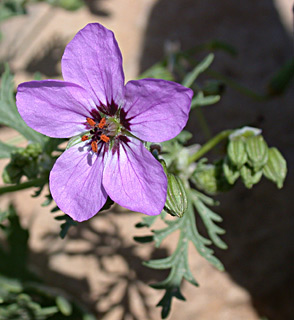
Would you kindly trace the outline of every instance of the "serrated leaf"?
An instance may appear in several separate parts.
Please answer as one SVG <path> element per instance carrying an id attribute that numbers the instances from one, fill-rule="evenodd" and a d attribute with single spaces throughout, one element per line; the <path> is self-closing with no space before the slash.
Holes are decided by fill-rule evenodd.
<path id="1" fill-rule="evenodd" d="M 214 221 L 218 222 L 222 222 L 222 218 L 203 204 L 203 203 L 198 197 L 194 197 L 194 204 L 207 230 L 208 234 L 210 238 L 216 246 L 222 249 L 227 249 L 227 246 L 225 242 L 221 240 L 222 239 L 218 236 L 225 233 L 224 229 L 221 228 L 214 223 Z"/>
<path id="2" fill-rule="evenodd" d="M 165 280 L 155 284 L 150 285 L 155 289 L 165 289 L 166 291 L 163 297 L 156 306 L 162 306 L 162 312 L 161 314 L 163 319 L 167 317 L 170 311 L 172 299 L 174 297 L 181 300 L 185 300 L 184 296 L 181 293 L 180 288 L 183 277 L 188 281 L 194 285 L 198 286 L 198 284 L 194 278 L 190 270 L 188 265 L 187 250 L 188 246 L 184 235 L 182 235 L 177 248 L 173 255 L 172 261 L 171 270 L 168 276 Z"/>
<path id="3" fill-rule="evenodd" d="M 193 243 L 199 254 L 204 257 L 204 258 L 222 272 L 224 269 L 224 267 L 220 260 L 218 259 L 213 255 L 214 251 L 206 246 L 211 244 L 211 241 L 207 239 L 200 235 L 196 227 L 196 222 L 194 214 L 190 214 L 189 217 L 189 222 L 187 225 L 187 233 L 188 237 Z"/>
<path id="4" fill-rule="evenodd" d="M 181 226 L 183 219 L 178 219 L 174 221 L 166 228 L 165 228 L 158 230 L 154 230 L 154 235 L 155 247 L 159 247 L 164 238 L 165 238 L 170 234 L 176 230 Z"/>
<path id="5" fill-rule="evenodd" d="M 175 254 L 174 252 L 171 256 L 161 259 L 156 259 L 147 261 L 142 264 L 144 265 L 151 268 L 156 269 L 167 269 L 171 268 L 174 262 Z"/>
<path id="6" fill-rule="evenodd" d="M 199 75 L 200 74 L 204 72 L 211 64 L 213 62 L 214 56 L 211 52 L 207 57 L 206 57 L 189 73 L 186 76 L 183 80 L 182 83 L 182 85 L 189 88 L 192 85 Z"/>
<path id="7" fill-rule="evenodd" d="M 215 200 L 212 198 L 200 192 L 195 189 L 194 189 L 192 193 L 193 194 L 194 194 L 204 203 L 210 206 L 215 206 L 219 205 L 219 201 Z"/>
<path id="8" fill-rule="evenodd" d="M 19 114 L 16 107 L 14 94 L 13 92 L 14 88 L 13 81 L 13 77 L 10 73 L 8 65 L 6 63 L 5 67 L 5 71 L 2 75 L 1 81 L 0 98 L 0 112 L 1 116 L 0 119 L 0 123 L 14 129 L 20 133 L 30 141 L 37 142 L 43 145 L 48 138 L 28 127 L 24 121 Z"/>
<path id="9" fill-rule="evenodd" d="M 274 148 L 269 148 L 268 153 L 268 160 L 266 164 L 263 168 L 263 173 L 266 178 L 272 181 L 277 184 L 278 188 L 282 188 L 287 172 L 287 165 L 286 161 L 282 155 L 279 151 L 279 150 L 273 147 Z"/>
<path id="10" fill-rule="evenodd" d="M 60 227 L 61 229 L 59 234 L 62 239 L 64 239 L 69 229 L 73 226 L 75 226 L 79 224 L 75 221 L 69 216 L 65 214 L 65 215 L 55 217 L 55 220 L 62 221 L 64 221 L 64 223 L 62 223 Z"/>

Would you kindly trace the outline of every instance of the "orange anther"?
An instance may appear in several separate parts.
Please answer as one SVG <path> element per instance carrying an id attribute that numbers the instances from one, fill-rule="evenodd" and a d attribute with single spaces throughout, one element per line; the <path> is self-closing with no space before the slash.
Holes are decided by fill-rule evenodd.
<path id="1" fill-rule="evenodd" d="M 101 129 L 105 126 L 106 122 L 106 118 L 102 118 L 99 123 L 98 127 Z"/>
<path id="2" fill-rule="evenodd" d="M 83 141 L 84 141 L 88 140 L 88 136 L 84 135 L 81 137 L 82 142 Z"/>
<path id="3" fill-rule="evenodd" d="M 98 149 L 97 142 L 96 141 L 92 141 L 91 144 L 92 151 L 96 153 Z"/>
<path id="4" fill-rule="evenodd" d="M 86 119 L 88 124 L 92 127 L 94 127 L 96 124 L 96 122 L 92 119 L 88 117 Z"/>
<path id="5" fill-rule="evenodd" d="M 109 143 L 110 138 L 103 134 L 100 136 L 100 138 L 101 140 L 107 143 L 108 141 Z"/>

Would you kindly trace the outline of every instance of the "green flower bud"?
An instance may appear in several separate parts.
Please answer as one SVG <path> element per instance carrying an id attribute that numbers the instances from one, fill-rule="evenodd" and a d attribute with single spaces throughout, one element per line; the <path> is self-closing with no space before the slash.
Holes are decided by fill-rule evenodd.
<path id="1" fill-rule="evenodd" d="M 254 172 L 251 167 L 250 169 L 248 166 L 244 165 L 241 169 L 240 172 L 242 180 L 245 186 L 250 189 L 255 184 L 259 182 L 262 176 L 262 171 L 260 171 Z"/>
<path id="2" fill-rule="evenodd" d="M 31 157 L 35 159 L 36 158 L 42 153 L 42 147 L 37 143 L 30 143 L 26 148 L 23 153 L 26 156 Z"/>
<path id="3" fill-rule="evenodd" d="M 266 143 L 261 135 L 257 135 L 259 136 L 255 136 L 247 138 L 245 144 L 246 142 L 246 149 L 248 157 L 248 164 L 253 168 L 255 172 L 258 171 L 263 168 L 263 166 L 267 163 L 268 157 L 268 147 Z"/>
<path id="4" fill-rule="evenodd" d="M 9 163 L 4 169 L 2 173 L 2 178 L 4 183 L 9 184 L 19 183 L 20 180 L 23 174 L 23 173 L 22 169 L 16 166 L 15 166 L 11 163 Z"/>
<path id="5" fill-rule="evenodd" d="M 234 184 L 237 179 L 239 178 L 240 174 L 240 173 L 237 168 L 233 166 L 227 158 L 226 157 L 223 163 L 223 172 L 225 176 L 225 177 L 230 184 Z"/>
<path id="6" fill-rule="evenodd" d="M 216 176 L 217 176 L 216 167 L 211 164 L 207 164 L 209 165 L 204 165 L 195 171 L 193 176 L 194 180 L 195 183 L 198 188 L 210 194 L 215 194 L 218 190 L 218 182 Z"/>
<path id="7" fill-rule="evenodd" d="M 266 164 L 263 168 L 263 172 L 264 176 L 275 183 L 276 183 L 278 188 L 282 188 L 284 180 L 286 176 L 287 170 L 287 166 L 286 162 L 284 158 L 279 151 L 279 150 L 273 147 L 268 149 L 268 160 Z"/>
<path id="8" fill-rule="evenodd" d="M 165 211 L 174 216 L 180 217 L 181 218 L 187 209 L 187 197 L 184 185 L 180 178 L 174 175 L 175 174 L 168 173 L 164 160 L 160 161 L 167 176 L 168 182 L 167 195 L 166 202 L 164 208 Z"/>
<path id="9" fill-rule="evenodd" d="M 32 143 L 27 146 L 24 150 L 17 151 L 11 154 L 11 159 L 9 164 L 4 168 L 2 176 L 5 183 L 19 183 L 23 175 L 30 179 L 36 178 L 40 171 L 40 167 L 39 163 L 40 157 L 39 157 L 42 152 L 42 149 L 40 145 L 36 143 Z"/>
<path id="10" fill-rule="evenodd" d="M 247 155 L 244 141 L 243 140 L 240 136 L 239 138 L 234 139 L 229 142 L 227 152 L 228 152 L 228 156 L 231 162 L 239 169 L 246 163 L 247 159 Z"/>

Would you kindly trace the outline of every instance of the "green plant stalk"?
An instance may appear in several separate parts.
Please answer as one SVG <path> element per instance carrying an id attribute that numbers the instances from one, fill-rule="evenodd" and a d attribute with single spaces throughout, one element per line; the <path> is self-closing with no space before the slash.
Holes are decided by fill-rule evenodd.
<path id="1" fill-rule="evenodd" d="M 46 183 L 46 179 L 44 178 L 38 178 L 19 184 L 15 185 L 7 186 L 0 187 L 0 195 L 11 192 L 15 192 L 17 191 L 26 189 Z"/>
<path id="2" fill-rule="evenodd" d="M 234 130 L 224 130 L 218 134 L 202 146 L 197 152 L 190 156 L 188 160 L 188 164 L 190 164 L 196 161 L 208 152 L 213 148 L 219 143 L 223 140 L 227 138 Z"/>

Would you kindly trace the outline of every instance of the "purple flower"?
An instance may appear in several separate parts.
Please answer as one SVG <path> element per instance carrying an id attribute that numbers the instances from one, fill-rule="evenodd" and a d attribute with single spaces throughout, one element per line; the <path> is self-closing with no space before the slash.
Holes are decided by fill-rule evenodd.
<path id="1" fill-rule="evenodd" d="M 62 73 L 65 81 L 50 80 L 26 82 L 19 85 L 17 95 L 17 107 L 22 117 L 29 126 L 47 136 L 59 138 L 77 137 L 78 143 L 66 150 L 57 160 L 50 174 L 50 188 L 53 198 L 60 209 L 77 221 L 87 220 L 97 213 L 105 203 L 108 195 L 117 203 L 131 210 L 151 215 L 159 215 L 165 204 L 167 188 L 167 180 L 161 165 L 144 146 L 143 141 L 160 142 L 174 138 L 186 125 L 193 91 L 173 82 L 153 79 L 146 79 L 128 82 L 125 86 L 121 54 L 113 33 L 101 25 L 93 23 L 80 30 L 66 48 L 62 60 Z"/>

